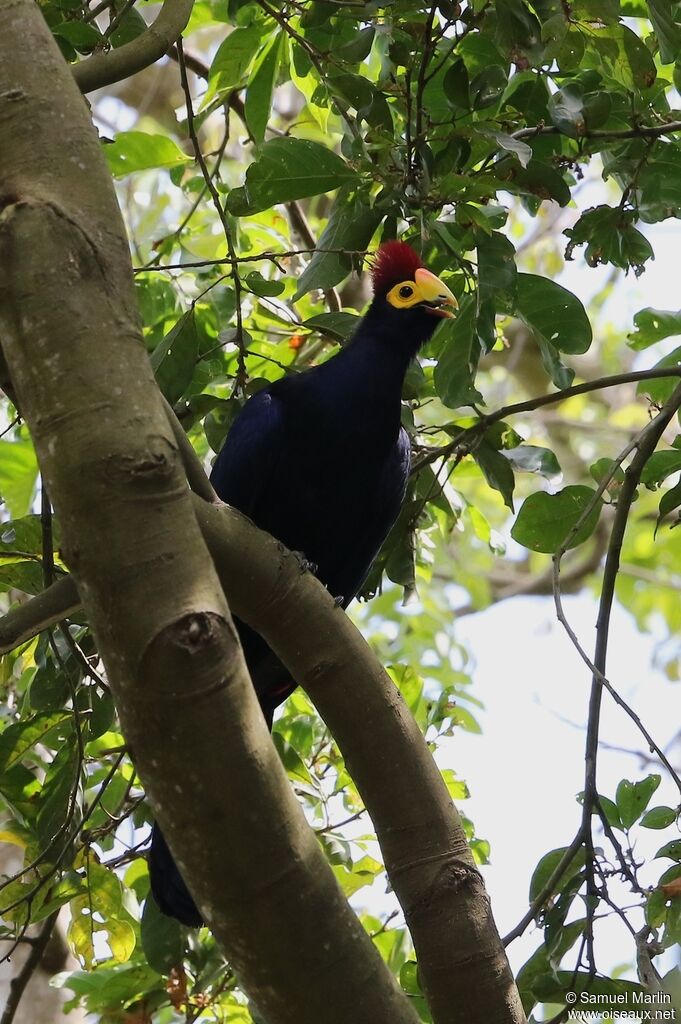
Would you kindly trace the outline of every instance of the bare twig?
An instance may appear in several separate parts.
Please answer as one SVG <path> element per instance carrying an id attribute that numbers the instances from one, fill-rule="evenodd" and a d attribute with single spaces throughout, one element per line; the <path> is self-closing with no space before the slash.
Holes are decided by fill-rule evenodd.
<path id="1" fill-rule="evenodd" d="M 503 939 L 503 945 L 507 946 L 518 937 L 522 935 L 535 918 L 550 897 L 554 894 L 559 883 L 574 860 L 584 841 L 584 828 L 583 823 L 571 843 L 566 849 L 558 864 L 542 889 L 532 902 L 528 910 L 518 923 Z"/>
<path id="2" fill-rule="evenodd" d="M 241 302 L 242 287 L 231 228 L 216 187 L 202 152 L 195 127 L 193 105 L 181 39 L 177 43 L 178 60 L 186 107 L 188 132 L 198 164 L 222 226 L 228 251 L 235 297 L 236 331 L 236 340 L 239 352 L 236 382 L 237 390 L 243 391 L 247 382 Z"/>
<path id="3" fill-rule="evenodd" d="M 604 139 L 656 138 L 681 131 L 681 121 L 671 121 L 663 124 L 650 126 L 640 125 L 626 129 L 610 130 L 586 130 L 579 136 L 579 140 Z M 534 127 L 524 128 L 512 133 L 512 137 L 517 139 L 532 138 L 542 135 L 553 134 L 568 134 L 554 125 L 541 124 Z"/>
<path id="4" fill-rule="evenodd" d="M 517 414 L 531 411 L 566 400 L 572 397 L 624 384 L 664 378 L 681 378 L 681 367 L 671 367 L 629 372 L 603 377 L 551 393 L 502 407 L 494 412 L 480 417 L 479 421 L 472 427 L 463 429 L 446 445 L 427 450 L 414 464 L 415 472 L 424 465 L 453 452 L 462 444 L 469 435 L 479 433 L 495 423 Z"/>

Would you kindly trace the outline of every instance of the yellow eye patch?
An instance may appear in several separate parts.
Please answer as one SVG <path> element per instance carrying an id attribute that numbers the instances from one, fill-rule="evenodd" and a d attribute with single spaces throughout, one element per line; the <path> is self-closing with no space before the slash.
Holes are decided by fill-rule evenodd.
<path id="1" fill-rule="evenodd" d="M 409 308 L 423 301 L 424 297 L 415 281 L 403 281 L 392 288 L 388 293 L 386 297 L 388 302 L 396 308 Z"/>

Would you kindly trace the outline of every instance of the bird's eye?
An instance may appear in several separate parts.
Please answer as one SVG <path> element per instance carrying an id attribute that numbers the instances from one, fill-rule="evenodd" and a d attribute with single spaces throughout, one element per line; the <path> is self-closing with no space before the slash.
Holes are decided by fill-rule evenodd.
<path id="1" fill-rule="evenodd" d="M 413 289 L 409 286 L 404 286 L 400 288 L 399 293 L 400 297 L 407 298 L 411 297 L 413 293 Z"/>

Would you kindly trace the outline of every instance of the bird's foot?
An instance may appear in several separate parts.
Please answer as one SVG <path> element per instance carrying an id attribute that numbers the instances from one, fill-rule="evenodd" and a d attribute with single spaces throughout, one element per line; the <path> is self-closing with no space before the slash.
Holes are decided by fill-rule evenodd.
<path id="1" fill-rule="evenodd" d="M 343 595 L 339 595 L 334 597 L 334 603 L 336 607 L 341 607 L 345 604 L 345 599 Z"/>
<path id="2" fill-rule="evenodd" d="M 303 552 L 299 551 L 293 551 L 291 552 L 298 562 L 301 574 L 309 572 L 316 576 L 318 565 L 308 560 Z"/>

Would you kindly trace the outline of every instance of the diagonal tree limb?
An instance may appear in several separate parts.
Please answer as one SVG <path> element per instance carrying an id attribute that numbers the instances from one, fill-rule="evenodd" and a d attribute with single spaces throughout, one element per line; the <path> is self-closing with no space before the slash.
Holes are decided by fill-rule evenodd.
<path id="1" fill-rule="evenodd" d="M 127 78 L 156 62 L 167 53 L 180 36 L 188 23 L 193 7 L 193 0 L 165 0 L 155 22 L 136 38 L 122 46 L 104 53 L 97 53 L 73 66 L 72 71 L 78 87 L 85 94 Z"/>
<path id="2" fill-rule="evenodd" d="M 335 737 L 376 828 L 388 874 L 410 927 L 435 1022 L 463 1022 L 495 1020 L 513 1022 L 524 1021 L 513 981 L 499 941 L 482 880 L 468 848 L 460 820 L 423 737 L 400 694 L 350 619 L 337 607 L 330 593 L 309 573 L 301 573 L 300 560 L 235 509 L 213 506 L 194 496 L 194 511 L 234 614 L 261 633 L 314 702 Z"/>

